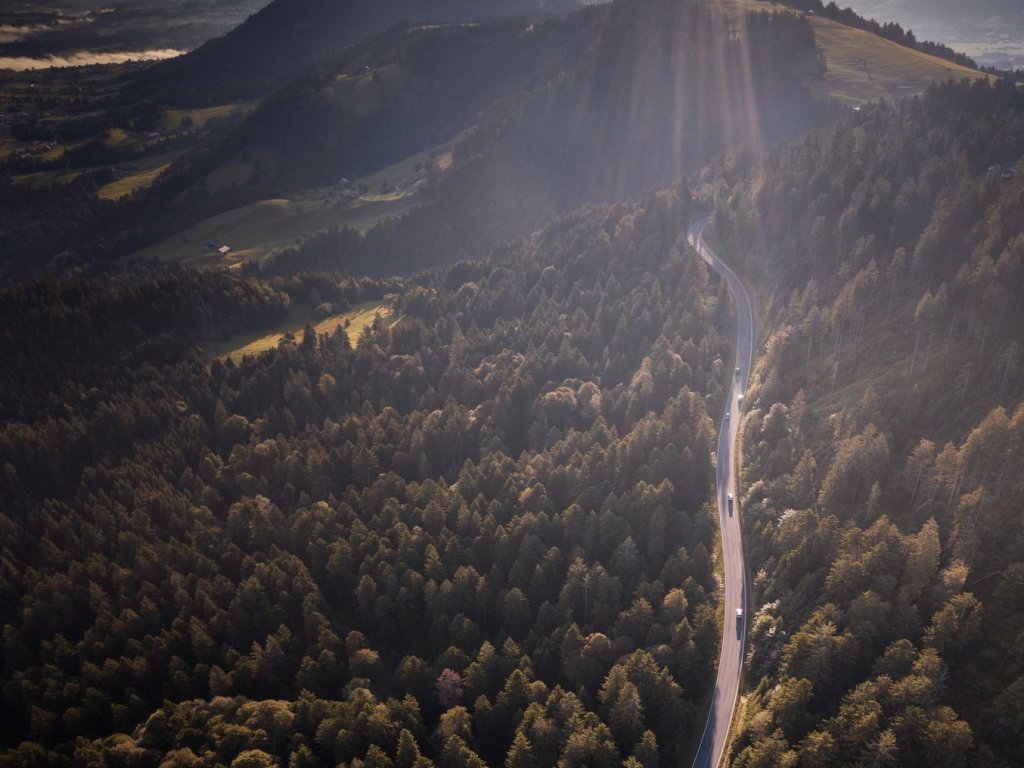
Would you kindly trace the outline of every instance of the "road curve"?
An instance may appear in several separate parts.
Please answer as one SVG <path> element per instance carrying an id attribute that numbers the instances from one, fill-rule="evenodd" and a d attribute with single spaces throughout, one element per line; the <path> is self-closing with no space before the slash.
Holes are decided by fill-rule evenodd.
<path id="1" fill-rule="evenodd" d="M 741 372 L 733 374 L 720 429 L 717 451 L 717 489 L 725 581 L 725 618 L 717 676 L 707 721 L 693 764 L 694 768 L 717 768 L 722 759 L 740 685 L 747 617 L 745 570 L 742 547 L 738 500 L 729 509 L 728 494 L 736 498 L 734 456 L 740 413 L 738 397 L 745 391 L 752 362 L 753 316 L 750 299 L 739 277 L 709 248 L 702 235 L 709 220 L 705 217 L 692 224 L 687 231 L 687 239 L 708 265 L 724 279 L 737 305 L 737 335 L 735 365 Z M 737 618 L 737 608 L 743 608 L 742 620 Z"/>

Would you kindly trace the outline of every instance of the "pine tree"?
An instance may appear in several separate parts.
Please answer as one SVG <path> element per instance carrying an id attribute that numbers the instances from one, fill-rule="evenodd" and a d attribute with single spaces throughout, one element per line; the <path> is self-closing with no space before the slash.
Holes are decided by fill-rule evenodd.
<path id="1" fill-rule="evenodd" d="M 639 692 L 632 682 L 627 681 L 620 689 L 609 711 L 609 723 L 618 743 L 622 745 L 634 745 L 641 736 L 644 730 L 643 708 Z"/>
<path id="2" fill-rule="evenodd" d="M 653 731 L 648 730 L 643 733 L 640 741 L 636 745 L 633 750 L 633 756 L 642 768 L 659 768 L 659 756 L 657 740 Z"/>
<path id="3" fill-rule="evenodd" d="M 420 756 L 420 751 L 415 739 L 411 732 L 404 728 L 400 732 L 396 748 L 396 758 L 395 760 L 396 768 L 413 768 L 417 760 Z"/>
<path id="4" fill-rule="evenodd" d="M 505 768 L 540 768 L 534 755 L 532 745 L 523 732 L 518 730 L 508 751 L 505 763 Z"/>

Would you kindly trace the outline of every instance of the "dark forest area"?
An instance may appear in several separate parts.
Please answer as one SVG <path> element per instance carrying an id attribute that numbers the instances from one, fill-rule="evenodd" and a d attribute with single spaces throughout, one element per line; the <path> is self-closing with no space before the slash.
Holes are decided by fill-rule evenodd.
<path id="1" fill-rule="evenodd" d="M 633 205 L 583 211 L 553 224 L 535 239 L 499 249 L 487 261 L 460 264 L 409 283 L 396 300 L 401 321 L 357 339 L 312 334 L 240 364 L 205 361 L 189 343 L 214 325 L 265 322 L 309 285 L 183 272 L 150 287 L 37 281 L 3 295 L 4 310 L 31 323 L 6 325 L 4 355 L 29 361 L 40 346 L 60 340 L 66 325 L 100 324 L 93 307 L 108 306 L 109 323 L 95 345 L 68 343 L 40 380 L 35 364 L 12 368 L 5 378 L 19 417 L 5 422 L 0 440 L 3 499 L 3 737 L 7 764 L 89 762 L 141 765 L 216 764 L 486 765 L 668 765 L 677 763 L 700 719 L 694 708 L 709 689 L 717 648 L 710 508 L 712 424 L 707 409 L 722 397 L 729 308 L 699 262 L 686 256 L 676 234 L 689 215 L 687 197 L 664 191 Z M 344 284 L 353 300 L 374 292 L 373 284 Z"/>

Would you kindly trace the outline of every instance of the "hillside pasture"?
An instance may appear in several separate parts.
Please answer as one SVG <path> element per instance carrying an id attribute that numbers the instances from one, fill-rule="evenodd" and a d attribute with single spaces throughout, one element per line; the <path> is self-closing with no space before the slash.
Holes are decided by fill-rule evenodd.
<path id="1" fill-rule="evenodd" d="M 341 100 L 352 114 L 362 116 L 381 108 L 387 101 L 415 87 L 416 84 L 412 75 L 407 69 L 396 64 L 389 64 L 375 69 L 356 74 L 344 73 L 337 76 L 328 88 L 328 96 Z"/>
<path id="2" fill-rule="evenodd" d="M 922 93 L 930 83 L 950 79 L 975 79 L 990 76 L 939 57 L 898 44 L 867 31 L 848 26 L 817 15 L 808 15 L 815 37 L 817 48 L 826 69 L 822 72 L 818 61 L 808 61 L 803 68 L 802 80 L 816 97 L 834 99 L 853 107 L 881 98 L 894 98 Z M 726 0 L 724 7 L 733 13 L 758 12 L 802 13 L 785 6 L 762 0 Z"/>
<path id="3" fill-rule="evenodd" d="M 232 103 L 188 110 L 180 109 L 169 109 L 165 111 L 160 126 L 161 130 L 168 131 L 177 130 L 183 127 L 183 122 L 190 121 L 194 130 L 202 130 L 210 120 L 226 116 L 239 109 L 243 114 L 253 110 L 257 103 L 251 100 L 250 102 Z"/>
<path id="4" fill-rule="evenodd" d="M 820 17 L 813 17 L 812 22 L 818 47 L 822 51 L 827 69 L 824 73 L 807 81 L 815 95 L 834 98 L 854 106 L 883 97 L 891 98 L 922 93 L 930 83 L 950 79 L 974 79 L 989 77 L 977 71 L 938 57 L 906 47 L 863 30 L 857 29 Z"/>
<path id="5" fill-rule="evenodd" d="M 273 329 L 236 335 L 226 339 L 209 343 L 205 349 L 208 359 L 230 359 L 238 361 L 248 355 L 256 355 L 277 347 L 281 342 L 290 341 L 296 343 L 301 340 L 303 327 L 308 323 L 312 325 L 318 334 L 331 334 L 340 326 L 349 338 L 350 344 L 355 345 L 365 330 L 379 317 L 389 325 L 395 321 L 393 308 L 384 301 L 371 301 L 356 305 L 347 311 L 333 314 L 321 320 L 314 320 L 310 304 L 295 304 L 289 310 L 285 318 Z"/>
<path id="6" fill-rule="evenodd" d="M 341 188 L 329 187 L 310 188 L 287 197 L 260 200 L 207 219 L 188 229 L 138 252 L 132 258 L 153 258 L 163 261 L 176 261 L 188 266 L 203 268 L 237 265 L 246 261 L 263 259 L 278 250 L 292 245 L 305 234 L 321 231 L 331 226 L 350 227 L 363 232 L 386 218 L 401 216 L 419 204 L 430 166 L 442 171 L 450 166 L 453 148 L 464 134 L 460 134 L 449 141 L 354 181 L 369 191 L 357 197 L 345 197 Z M 230 246 L 231 250 L 225 257 L 209 248 L 210 244 Z"/>
<path id="7" fill-rule="evenodd" d="M 161 261 L 176 261 L 190 267 L 207 268 L 238 265 L 246 261 L 261 260 L 278 250 L 294 244 L 304 234 L 325 229 L 332 224 L 364 231 L 386 217 L 400 215 L 413 207 L 415 203 L 413 196 L 388 200 L 352 201 L 330 196 L 319 200 L 277 198 L 261 200 L 207 219 L 187 230 L 136 253 L 133 258 L 155 258 Z M 210 248 L 210 244 L 227 245 L 232 249 L 224 256 Z"/>
<path id="8" fill-rule="evenodd" d="M 176 158 L 183 154 L 184 150 L 177 150 L 148 157 L 138 161 L 136 171 L 130 174 L 103 185 L 96 192 L 101 199 L 113 200 L 126 196 L 138 190 L 149 187 L 162 172 L 167 169 Z"/>

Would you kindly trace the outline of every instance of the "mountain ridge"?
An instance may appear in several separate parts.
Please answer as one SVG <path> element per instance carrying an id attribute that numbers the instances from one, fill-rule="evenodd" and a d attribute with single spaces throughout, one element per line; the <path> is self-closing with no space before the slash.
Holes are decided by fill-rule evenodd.
<path id="1" fill-rule="evenodd" d="M 551 3 L 544 0 L 339 0 L 274 0 L 226 35 L 212 40 L 188 54 L 153 67 L 132 83 L 132 87 L 147 92 L 155 91 L 168 103 L 213 103 L 248 98 L 262 94 L 341 49 L 402 21 L 423 22 L 467 21 L 488 17 L 512 16 L 530 13 L 557 13 L 576 7 L 574 0 Z"/>

